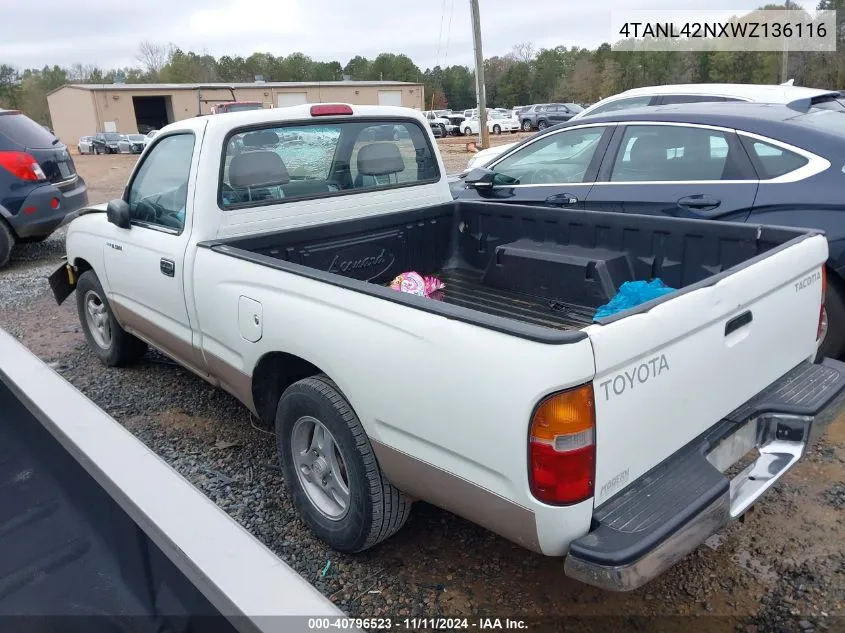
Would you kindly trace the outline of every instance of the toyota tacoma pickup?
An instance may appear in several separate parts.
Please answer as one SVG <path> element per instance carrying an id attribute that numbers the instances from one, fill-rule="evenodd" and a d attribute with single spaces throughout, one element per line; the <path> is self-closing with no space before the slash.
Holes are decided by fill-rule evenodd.
<path id="1" fill-rule="evenodd" d="M 3 412 L 0 428 L 0 618 L 16 623 L 7 630 L 47 633 L 187 633 L 194 631 L 269 633 L 312 630 L 307 624 L 316 616 L 339 618 L 342 612 L 119 424 L 4 331 L 0 329 L 0 408 Z"/>
<path id="2" fill-rule="evenodd" d="M 287 489 L 300 515 L 316 535 L 341 552 L 361 552 L 399 531 L 416 499 L 442 507 L 546 556 L 566 556 L 566 574 L 599 587 L 627 591 L 646 583 L 745 510 L 793 466 L 844 405 L 845 366 L 833 360 L 813 364 L 821 330 L 828 242 L 816 231 L 697 220 L 452 200 L 443 164 L 423 114 L 393 107 L 318 104 L 182 120 L 162 130 L 136 164 L 122 198 L 84 212 L 68 226 L 66 261 L 50 278 L 58 302 L 73 294 L 91 351 L 109 366 L 130 363 L 151 344 L 203 378 L 229 391 L 274 431 Z M 623 283 L 659 278 L 675 291 L 597 320 L 595 310 L 613 298 Z M 427 297 L 394 289 L 393 279 L 409 271 L 436 276 L 446 287 Z M 405 128 L 397 141 L 373 141 L 372 129 L 387 125 Z"/>

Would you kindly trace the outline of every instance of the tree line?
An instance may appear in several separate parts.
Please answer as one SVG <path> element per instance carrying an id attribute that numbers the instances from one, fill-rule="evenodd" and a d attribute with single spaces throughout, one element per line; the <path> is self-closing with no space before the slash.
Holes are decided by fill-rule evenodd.
<path id="1" fill-rule="evenodd" d="M 157 83 L 252 82 L 258 77 L 266 81 L 386 80 L 420 82 L 425 86 L 426 108 L 468 109 L 476 104 L 475 71 L 464 65 L 437 66 L 423 70 L 404 54 L 383 53 L 371 59 L 356 55 L 343 66 L 339 61 L 317 61 L 298 51 L 282 57 L 258 52 L 246 57 L 226 55 L 219 57 L 143 41 L 139 47 L 136 66 L 106 70 L 93 65 L 49 66 L 19 70 L 7 64 L 0 64 L 0 107 L 21 109 L 38 122 L 50 125 L 46 93 L 67 83 Z M 776 84 L 782 81 L 782 53 L 774 52 L 619 51 L 607 43 L 593 49 L 560 46 L 536 49 L 531 43 L 516 44 L 508 55 L 485 58 L 484 67 L 487 103 L 498 108 L 552 101 L 590 103 L 630 88 L 653 85 L 708 82 Z M 845 0 L 820 0 L 818 9 L 838 10 L 837 52 L 794 52 L 789 55 L 787 75 L 797 85 L 832 89 L 845 88 Z M 763 8 L 784 8 L 778 5 L 768 5 Z"/>

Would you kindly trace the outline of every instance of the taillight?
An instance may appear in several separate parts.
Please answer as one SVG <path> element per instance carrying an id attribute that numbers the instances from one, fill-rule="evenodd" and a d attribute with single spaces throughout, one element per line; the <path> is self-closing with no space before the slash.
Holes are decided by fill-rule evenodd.
<path id="1" fill-rule="evenodd" d="M 35 158 L 26 152 L 14 151 L 0 151 L 0 166 L 21 180 L 34 181 L 46 180 L 46 176 Z"/>
<path id="2" fill-rule="evenodd" d="M 349 105 L 343 104 L 320 104 L 318 105 L 313 105 L 310 109 L 310 113 L 312 117 L 321 116 L 344 115 L 353 115 L 353 110 Z"/>
<path id="3" fill-rule="evenodd" d="M 529 436 L 529 482 L 532 493 L 537 499 L 546 503 L 560 505 L 577 503 L 591 497 L 594 491 L 595 455 L 595 414 L 593 385 L 590 384 L 555 394 L 542 401 L 535 410 L 531 422 Z"/>
<path id="4" fill-rule="evenodd" d="M 825 307 L 827 280 L 826 266 L 822 266 L 821 273 L 821 302 L 819 318 L 817 330 L 817 341 L 820 341 L 826 333 L 828 326 L 827 319 L 827 315 Z"/>

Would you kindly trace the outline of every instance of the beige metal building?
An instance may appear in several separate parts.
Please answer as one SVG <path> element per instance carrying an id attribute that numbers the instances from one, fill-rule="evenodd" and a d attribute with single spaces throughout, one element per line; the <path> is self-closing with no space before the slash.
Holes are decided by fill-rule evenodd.
<path id="1" fill-rule="evenodd" d="M 50 92 L 47 97 L 54 132 L 66 145 L 75 146 L 80 137 L 100 132 L 136 133 L 160 128 L 171 122 L 209 113 L 215 104 L 233 100 L 262 102 L 266 108 L 324 102 L 339 102 L 364 105 L 399 105 L 422 110 L 424 102 L 424 89 L 421 83 L 381 81 L 335 81 L 331 82 L 264 82 L 224 84 L 69 84 Z"/>

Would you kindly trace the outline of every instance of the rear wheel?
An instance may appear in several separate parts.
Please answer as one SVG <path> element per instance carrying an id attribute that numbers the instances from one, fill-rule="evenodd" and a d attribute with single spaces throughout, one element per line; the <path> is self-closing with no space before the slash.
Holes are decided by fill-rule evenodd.
<path id="1" fill-rule="evenodd" d="M 836 359 L 840 358 L 845 352 L 845 302 L 841 288 L 841 281 L 835 278 L 829 270 L 825 300 L 825 307 L 827 322 L 827 329 L 819 349 L 817 359 L 820 360 L 825 357 L 830 357 Z"/>
<path id="2" fill-rule="evenodd" d="M 278 450 L 287 490 L 300 516 L 316 536 L 340 552 L 359 552 L 367 549 L 397 532 L 407 520 L 411 505 L 405 495 L 390 484 L 382 473 L 363 427 L 349 404 L 333 382 L 324 375 L 304 379 L 290 386 L 281 397 L 277 409 L 275 423 Z"/>
<path id="3" fill-rule="evenodd" d="M 10 259 L 12 249 L 15 243 L 15 238 L 10 229 L 3 219 L 0 219 L 0 268 L 6 267 Z"/>
<path id="4" fill-rule="evenodd" d="M 530 132 L 532 129 L 532 125 L 530 121 L 529 120 L 525 120 L 522 124 L 522 130 L 526 132 Z"/>
<path id="5" fill-rule="evenodd" d="M 118 323 L 111 309 L 103 289 L 95 273 L 89 269 L 78 278 L 76 290 L 78 314 L 88 345 L 96 357 L 107 366 L 119 366 L 127 364 L 141 357 L 147 349 L 146 343 L 125 331 Z"/>
<path id="6" fill-rule="evenodd" d="M 547 122 L 543 120 L 539 120 L 537 126 L 538 130 L 543 130 L 547 128 L 548 126 Z"/>

